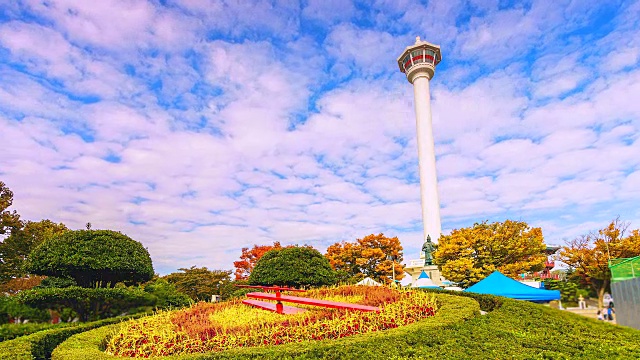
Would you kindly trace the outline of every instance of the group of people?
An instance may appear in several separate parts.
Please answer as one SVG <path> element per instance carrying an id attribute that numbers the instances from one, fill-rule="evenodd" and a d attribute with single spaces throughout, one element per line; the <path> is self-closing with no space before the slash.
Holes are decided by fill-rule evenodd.
<path id="1" fill-rule="evenodd" d="M 614 306 L 613 302 L 610 302 L 606 309 L 602 310 L 598 310 L 597 315 L 598 320 L 609 320 L 609 321 L 613 320 L 613 315 L 615 312 Z"/>

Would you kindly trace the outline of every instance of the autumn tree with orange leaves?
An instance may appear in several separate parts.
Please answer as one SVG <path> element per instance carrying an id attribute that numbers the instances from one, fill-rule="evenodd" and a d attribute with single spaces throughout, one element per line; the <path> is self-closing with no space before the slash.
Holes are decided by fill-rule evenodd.
<path id="1" fill-rule="evenodd" d="M 280 249 L 284 248 L 277 241 L 270 245 L 254 245 L 253 248 L 242 248 L 242 253 L 239 261 L 234 261 L 235 273 L 235 280 L 247 280 L 258 260 L 267 252 L 273 249 Z"/>
<path id="2" fill-rule="evenodd" d="M 402 247 L 397 237 L 390 238 L 381 233 L 377 235 L 372 234 L 359 239 L 352 243 L 343 241 L 329 246 L 325 255 L 334 269 L 345 274 L 352 279 L 370 277 L 375 280 L 386 283 L 390 283 L 393 272 L 393 267 L 395 263 L 395 272 L 396 280 L 400 280 L 404 277 L 402 261 L 403 261 Z M 389 259 L 392 257 L 395 261 Z"/>
<path id="3" fill-rule="evenodd" d="M 575 270 L 576 275 L 580 277 L 584 284 L 592 287 L 597 294 L 599 307 L 603 307 L 604 294 L 610 290 L 611 278 L 611 272 L 609 268 L 609 259 L 628 258 L 640 255 L 640 229 L 632 230 L 626 236 L 630 224 L 617 218 L 606 227 L 597 231 L 582 235 L 566 242 L 566 246 L 561 249 L 557 258 Z"/>
<path id="4" fill-rule="evenodd" d="M 476 223 L 471 227 L 455 229 L 448 235 L 441 236 L 434 257 L 434 262 L 438 266 L 444 277 L 465 287 L 473 285 L 497 270 L 510 277 L 517 278 L 519 274 L 531 271 L 538 271 L 543 269 L 546 258 L 544 241 L 541 228 L 532 228 L 526 222 L 507 220 L 503 222 L 488 223 L 487 221 Z"/>

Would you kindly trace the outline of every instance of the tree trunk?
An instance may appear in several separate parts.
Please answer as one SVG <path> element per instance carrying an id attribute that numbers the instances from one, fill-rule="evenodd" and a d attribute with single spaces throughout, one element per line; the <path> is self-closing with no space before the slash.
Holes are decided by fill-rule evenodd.
<path id="1" fill-rule="evenodd" d="M 598 309 L 604 309 L 604 294 L 607 290 L 607 285 L 609 284 L 609 280 L 603 280 L 601 284 L 597 284 L 594 282 L 592 282 L 593 289 L 595 290 L 598 295 Z"/>

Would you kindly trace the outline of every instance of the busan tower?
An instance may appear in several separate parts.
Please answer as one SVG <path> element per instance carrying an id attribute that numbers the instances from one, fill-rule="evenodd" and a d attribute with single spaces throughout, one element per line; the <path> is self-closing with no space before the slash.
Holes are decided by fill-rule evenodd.
<path id="1" fill-rule="evenodd" d="M 417 137 L 423 228 L 424 240 L 430 239 L 437 241 L 441 234 L 440 206 L 437 185 L 436 164 L 430 98 L 430 81 L 435 73 L 435 67 L 442 60 L 440 47 L 422 40 L 417 36 L 415 44 L 408 46 L 398 58 L 397 62 L 401 72 L 405 74 L 408 81 L 413 84 L 414 94 L 414 105 L 416 117 Z M 440 284 L 440 275 L 436 265 L 426 264 L 424 260 L 425 254 L 421 251 L 420 260 L 411 260 L 405 269 L 412 277 L 414 284 L 422 271 L 426 272 L 435 284 Z"/>

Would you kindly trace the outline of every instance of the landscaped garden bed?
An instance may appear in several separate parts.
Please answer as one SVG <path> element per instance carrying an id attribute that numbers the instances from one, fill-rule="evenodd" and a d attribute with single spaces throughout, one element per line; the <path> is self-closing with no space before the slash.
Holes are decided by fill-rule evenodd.
<path id="1" fill-rule="evenodd" d="M 221 351 L 158 357 L 167 360 L 242 359 L 448 359 L 595 359 L 603 358 L 636 359 L 640 348 L 640 331 L 613 325 L 536 304 L 485 295 L 462 293 L 451 295 L 436 291 L 435 298 L 438 307 L 435 315 L 402 327 L 341 338 L 316 341 L 306 341 L 273 346 L 258 346 Z M 105 343 L 120 331 L 120 325 L 112 325 L 73 336 L 56 348 L 52 360 L 114 360 L 123 358 L 105 353 Z M 482 316 L 478 314 L 479 309 L 487 311 L 487 315 Z"/>
<path id="2" fill-rule="evenodd" d="M 279 345 L 244 347 L 229 350 L 157 357 L 157 359 L 177 360 L 196 359 L 242 359 L 253 358 L 258 359 L 323 358 L 361 358 L 365 356 L 372 358 L 386 358 L 390 351 L 396 351 L 394 348 L 402 343 L 406 335 L 421 331 L 423 336 L 444 327 L 469 320 L 479 316 L 479 307 L 477 302 L 472 299 L 441 294 L 435 294 L 434 298 L 437 305 L 437 310 L 434 316 L 430 316 L 408 325 L 390 329 L 334 339 L 303 341 Z M 52 356 L 52 360 L 74 360 L 78 359 L 109 360 L 123 359 L 123 357 L 111 355 L 105 352 L 106 344 L 122 331 L 122 326 L 118 324 L 86 332 L 72 337 L 57 347 Z M 338 355 L 332 356 L 333 351 Z"/>
<path id="3" fill-rule="evenodd" d="M 336 288 L 311 290 L 301 294 L 306 297 L 380 307 L 380 312 L 366 312 L 319 308 L 307 305 L 300 305 L 308 311 L 292 315 L 282 315 L 244 305 L 239 300 L 218 304 L 200 303 L 188 309 L 169 312 L 161 312 L 154 316 L 124 323 L 108 342 L 105 353 L 121 356 L 140 357 L 212 352 L 247 347 L 278 345 L 304 341 L 335 339 L 404 326 L 434 315 L 437 308 L 433 294 L 417 291 L 396 290 L 384 287 L 375 288 L 352 286 L 345 286 Z"/>

